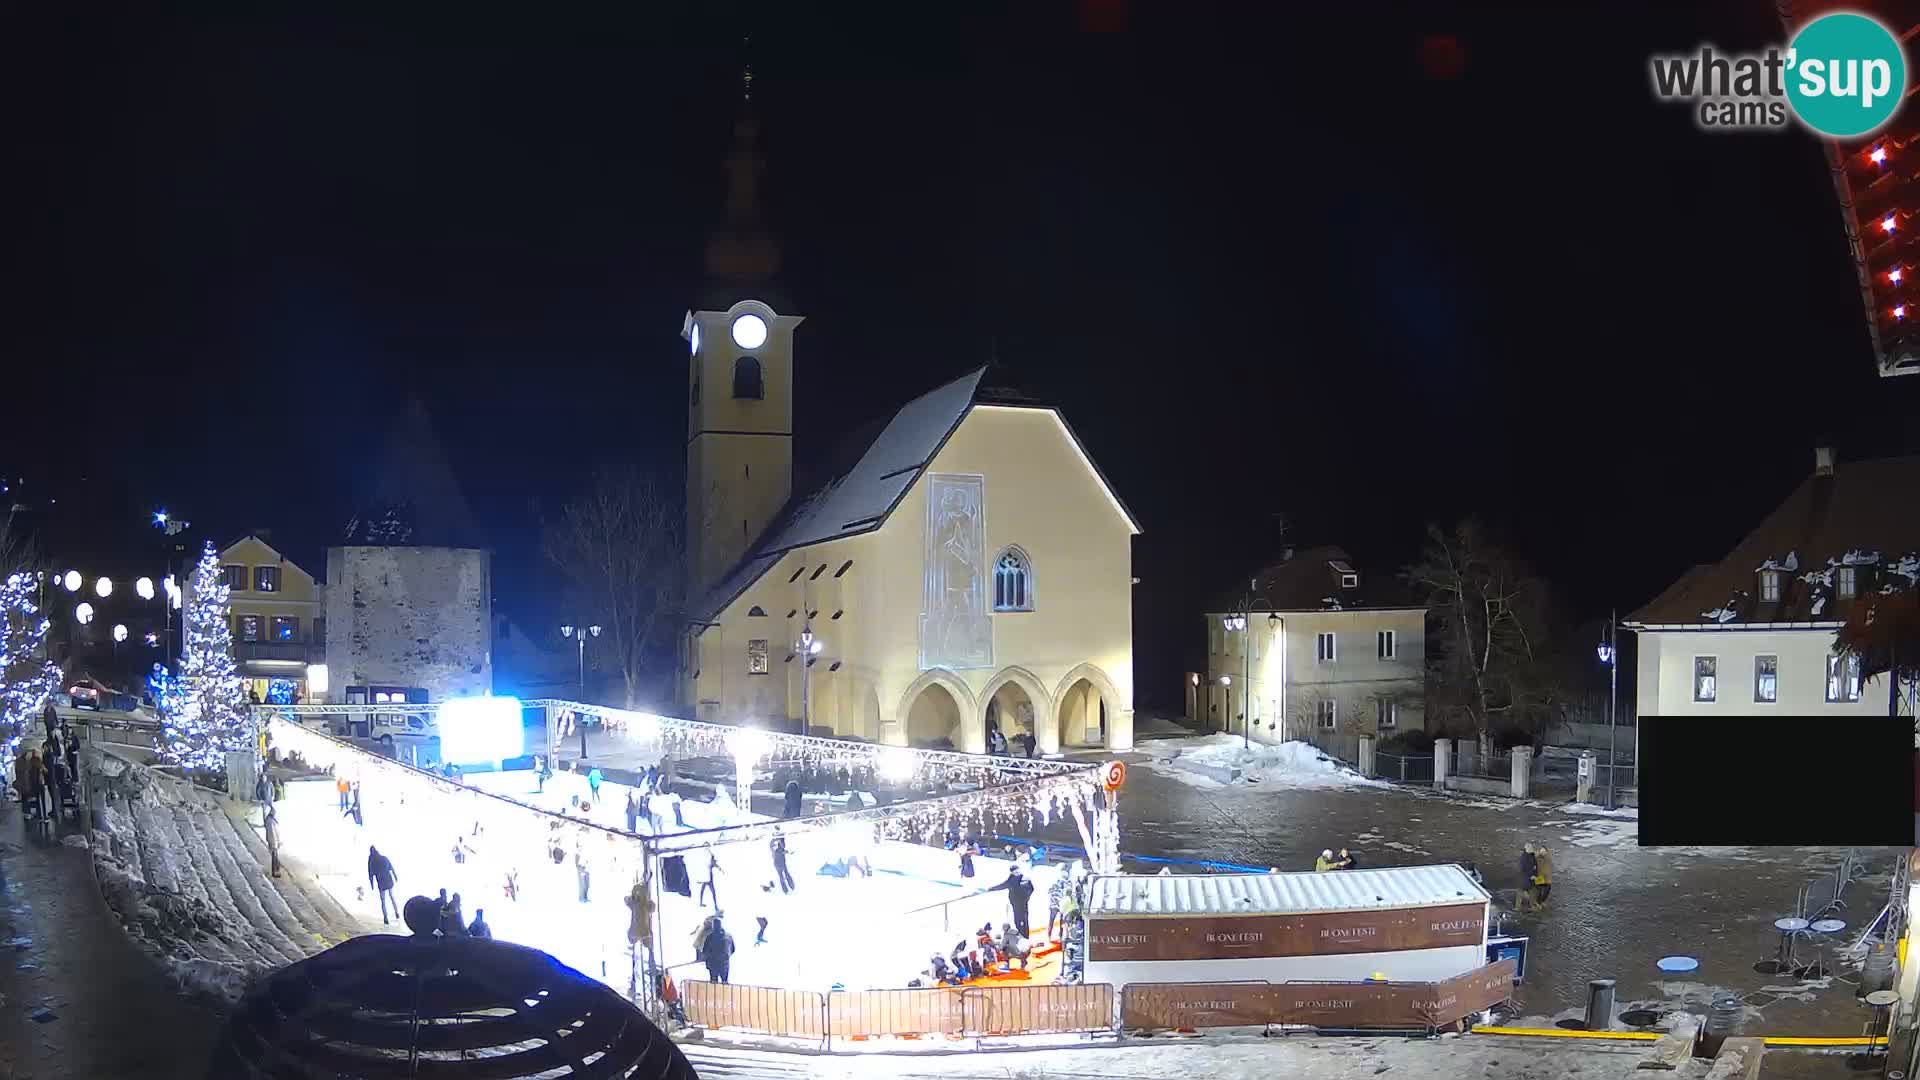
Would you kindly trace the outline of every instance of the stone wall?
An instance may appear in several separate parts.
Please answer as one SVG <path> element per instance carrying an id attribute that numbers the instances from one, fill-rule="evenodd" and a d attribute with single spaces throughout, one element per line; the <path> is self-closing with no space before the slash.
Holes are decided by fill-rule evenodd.
<path id="1" fill-rule="evenodd" d="M 329 702 L 344 702 L 346 686 L 380 685 L 424 688 L 435 702 L 455 697 L 484 695 L 492 692 L 490 552 L 479 549 L 424 547 L 355 547 L 329 548 L 326 599 L 328 631 Z"/>

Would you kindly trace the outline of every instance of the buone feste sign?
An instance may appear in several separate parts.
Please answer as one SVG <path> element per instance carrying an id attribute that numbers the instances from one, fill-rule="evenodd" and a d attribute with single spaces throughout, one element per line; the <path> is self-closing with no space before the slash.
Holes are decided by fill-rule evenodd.
<path id="1" fill-rule="evenodd" d="M 1484 903 L 1430 908 L 1240 916 L 1229 915 L 1094 917 L 1089 924 L 1089 960 L 1097 962 L 1199 960 L 1311 956 L 1475 946 L 1484 940 L 1485 907 Z"/>

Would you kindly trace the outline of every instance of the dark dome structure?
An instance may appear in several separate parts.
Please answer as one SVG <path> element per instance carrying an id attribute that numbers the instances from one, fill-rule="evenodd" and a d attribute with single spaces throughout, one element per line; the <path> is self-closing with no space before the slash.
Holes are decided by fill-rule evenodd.
<path id="1" fill-rule="evenodd" d="M 697 1080 L 697 1074 L 675 1045 L 620 994 L 537 950 L 509 943 L 461 937 L 371 935 L 357 938 L 270 975 L 236 1007 L 207 1074 L 214 1080 L 265 1078 L 480 1078 L 587 1077 L 626 1080 Z"/>

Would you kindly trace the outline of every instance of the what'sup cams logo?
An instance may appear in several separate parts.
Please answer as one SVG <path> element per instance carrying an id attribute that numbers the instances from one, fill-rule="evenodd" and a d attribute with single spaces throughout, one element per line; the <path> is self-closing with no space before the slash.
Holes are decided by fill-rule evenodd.
<path id="1" fill-rule="evenodd" d="M 1865 15 L 1843 11 L 1822 16 L 1803 25 L 1784 49 L 1775 46 L 1754 54 L 1724 54 L 1704 45 L 1696 53 L 1653 56 L 1649 64 L 1654 94 L 1662 100 L 1688 102 L 1700 129 L 1714 131 L 1782 129 L 1794 117 L 1815 133 L 1836 139 L 1868 135 L 1893 118 L 1907 90 L 1907 63 L 1898 39 L 1881 23 Z"/>

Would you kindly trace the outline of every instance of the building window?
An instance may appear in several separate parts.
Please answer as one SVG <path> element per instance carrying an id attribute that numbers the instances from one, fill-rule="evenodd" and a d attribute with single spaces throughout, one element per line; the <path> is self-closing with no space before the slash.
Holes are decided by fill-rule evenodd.
<path id="1" fill-rule="evenodd" d="M 1033 610 L 1032 575 L 1030 562 L 1023 550 L 1017 547 L 1008 547 L 994 562 L 994 611 L 1029 611 Z"/>
<path id="2" fill-rule="evenodd" d="M 1389 700 L 1382 699 L 1377 702 L 1377 728 L 1381 730 L 1389 730 L 1397 727 L 1397 720 L 1398 708 L 1397 703 Z"/>
<path id="3" fill-rule="evenodd" d="M 1754 700 L 1759 703 L 1770 703 L 1777 702 L 1777 677 L 1778 657 L 1774 655 L 1763 655 L 1755 657 L 1755 673 Z"/>
<path id="4" fill-rule="evenodd" d="M 1358 573 L 1343 573 L 1341 576 L 1341 584 L 1342 588 L 1349 589 L 1357 588 L 1358 584 Z"/>
<path id="5" fill-rule="evenodd" d="M 258 566 L 254 568 L 253 583 L 254 591 L 265 593 L 277 592 L 280 581 L 280 569 L 276 566 Z"/>
<path id="6" fill-rule="evenodd" d="M 1829 656 L 1827 660 L 1827 678 L 1826 701 L 1830 703 L 1843 703 L 1858 702 L 1861 698 L 1861 671 L 1859 655 L 1850 654 L 1843 657 Z"/>
<path id="7" fill-rule="evenodd" d="M 1851 599 L 1857 595 L 1857 568 L 1849 566 L 1838 567 L 1836 574 L 1836 592 L 1839 599 Z"/>
<path id="8" fill-rule="evenodd" d="M 1337 700 L 1322 700 L 1317 703 L 1316 713 L 1318 727 L 1322 730 L 1334 730 L 1337 726 Z"/>
<path id="9" fill-rule="evenodd" d="M 748 674 L 763 675 L 769 673 L 769 639 L 750 639 L 748 643 Z"/>
<path id="10" fill-rule="evenodd" d="M 1323 663 L 1333 663 L 1337 660 L 1336 643 L 1336 636 L 1334 632 L 1321 632 L 1316 635 L 1316 661 Z"/>
<path id="11" fill-rule="evenodd" d="M 761 607 L 757 605 L 751 607 L 747 614 L 750 617 L 767 617 L 767 612 Z"/>
<path id="12" fill-rule="evenodd" d="M 235 623 L 236 633 L 240 640 L 246 642 L 256 642 L 261 640 L 262 620 L 259 615 L 238 615 Z"/>
<path id="13" fill-rule="evenodd" d="M 245 591 L 248 587 L 248 575 L 246 565 L 233 564 L 222 567 L 222 581 L 231 591 Z"/>
<path id="14" fill-rule="evenodd" d="M 1696 656 L 1694 662 L 1693 700 L 1697 702 L 1714 702 L 1717 698 L 1717 658 L 1710 656 Z"/>
<path id="15" fill-rule="evenodd" d="M 299 621 L 296 617 L 276 616 L 271 619 L 272 640 L 278 642 L 297 642 L 299 638 Z"/>
<path id="16" fill-rule="evenodd" d="M 1394 660 L 1397 655 L 1397 636 L 1396 631 L 1390 630 L 1377 631 L 1377 655 L 1380 660 Z"/>
<path id="17" fill-rule="evenodd" d="M 743 355 L 735 361 L 733 381 L 733 398 L 738 399 L 762 399 L 764 395 L 761 363 L 752 355 Z"/>
<path id="18" fill-rule="evenodd" d="M 1760 602 L 1776 602 L 1780 600 L 1781 584 L 1779 571 L 1767 570 L 1760 573 Z"/>

